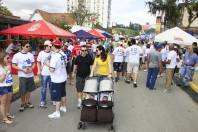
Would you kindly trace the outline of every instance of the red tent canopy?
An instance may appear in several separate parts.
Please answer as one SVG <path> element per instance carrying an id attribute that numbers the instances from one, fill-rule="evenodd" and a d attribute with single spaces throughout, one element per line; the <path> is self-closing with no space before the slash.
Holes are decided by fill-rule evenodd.
<path id="1" fill-rule="evenodd" d="M 48 38 L 65 37 L 76 37 L 75 35 L 60 28 L 48 22 L 43 20 L 38 20 L 40 21 L 33 21 L 33 22 L 18 26 L 17 26 L 13 28 L 8 29 L 0 31 L 0 34 L 6 34 L 15 35 L 28 36 L 37 37 Z"/>
<path id="2" fill-rule="evenodd" d="M 96 30 L 97 29 L 93 29 L 89 31 L 87 31 L 98 38 L 103 39 L 106 37 L 101 33 Z"/>

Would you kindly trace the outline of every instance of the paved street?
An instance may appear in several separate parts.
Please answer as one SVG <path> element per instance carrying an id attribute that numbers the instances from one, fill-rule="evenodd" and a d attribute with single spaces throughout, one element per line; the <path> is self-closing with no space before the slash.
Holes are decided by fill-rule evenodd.
<path id="1" fill-rule="evenodd" d="M 159 78 L 156 86 L 157 90 L 153 91 L 149 91 L 145 86 L 146 72 L 141 72 L 138 88 L 134 89 L 131 84 L 127 84 L 122 80 L 118 83 L 115 84 L 115 123 L 117 132 L 198 132 L 198 105 L 183 91 L 179 87 L 174 86 L 172 93 L 163 93 L 163 89 L 164 83 L 165 78 Z M 67 84 L 68 105 L 68 112 L 62 115 L 61 119 L 55 120 L 51 120 L 46 116 L 54 110 L 50 103 L 48 109 L 42 109 L 38 108 L 39 101 L 39 97 L 40 89 L 34 92 L 33 97 L 33 102 L 36 106 L 36 108 L 20 113 L 18 112 L 18 108 L 20 104 L 19 101 L 13 102 L 13 111 L 16 117 L 15 123 L 11 126 L 2 127 L 6 129 L 5 132 L 64 132 L 78 132 L 77 127 L 78 121 L 79 123 L 80 111 L 76 107 L 76 95 L 75 88 L 68 85 Z M 107 132 L 107 126 L 101 125 L 90 124 L 85 131 L 90 132 Z"/>

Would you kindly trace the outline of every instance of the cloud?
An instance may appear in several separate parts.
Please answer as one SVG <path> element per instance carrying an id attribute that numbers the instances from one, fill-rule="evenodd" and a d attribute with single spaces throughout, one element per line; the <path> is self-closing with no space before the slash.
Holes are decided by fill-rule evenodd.
<path id="1" fill-rule="evenodd" d="M 4 5 L 6 5 L 13 13 L 15 15 L 19 16 L 24 19 L 29 19 L 30 15 L 31 14 L 37 9 L 46 10 L 44 11 L 53 12 L 64 12 L 66 9 L 66 1 L 64 0 L 33 0 L 3 0 Z"/>
<path id="2" fill-rule="evenodd" d="M 151 23 L 155 23 L 155 18 L 148 14 L 147 12 L 148 8 L 146 7 L 145 6 L 145 0 L 112 0 L 112 20 L 110 21 L 127 25 L 130 21 L 132 22 L 136 22 L 141 24 L 145 24 L 147 22 Z M 30 15 L 37 9 L 46 10 L 44 11 L 53 12 L 64 12 L 66 9 L 66 0 L 3 0 L 4 5 L 5 5 L 12 11 L 14 15 L 19 16 L 23 19 L 29 19 Z"/>
<path id="3" fill-rule="evenodd" d="M 148 8 L 147 8 L 144 0 L 122 0 L 122 2 L 119 1 L 121 0 L 113 0 L 112 7 L 112 20 L 110 20 L 114 23 L 118 23 L 128 25 L 130 21 L 134 23 L 146 24 L 144 23 L 148 22 L 154 25 L 155 21 L 155 17 L 151 16 L 152 15 L 148 14 Z"/>

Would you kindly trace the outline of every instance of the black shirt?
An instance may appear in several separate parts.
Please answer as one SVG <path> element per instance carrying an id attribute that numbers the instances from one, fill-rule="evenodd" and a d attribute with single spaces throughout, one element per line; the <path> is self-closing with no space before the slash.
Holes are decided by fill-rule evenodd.
<path id="1" fill-rule="evenodd" d="M 75 63 L 73 64 L 77 65 L 77 74 L 76 75 L 80 77 L 85 78 L 88 76 L 89 76 L 90 72 L 90 66 L 93 65 L 93 60 L 91 56 L 89 55 L 87 55 L 84 57 L 80 55 L 76 57 L 78 58 L 75 59 Z"/>

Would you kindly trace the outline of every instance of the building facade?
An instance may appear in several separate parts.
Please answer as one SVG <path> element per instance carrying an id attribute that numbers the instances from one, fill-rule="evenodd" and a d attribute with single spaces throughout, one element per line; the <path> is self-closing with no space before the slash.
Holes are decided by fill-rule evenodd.
<path id="1" fill-rule="evenodd" d="M 67 11 L 65 12 L 70 13 L 73 9 L 78 8 L 79 5 L 81 5 L 85 6 L 87 10 L 89 10 L 90 13 L 94 13 L 98 15 L 96 16 L 95 16 L 100 25 L 104 27 L 105 28 L 110 27 L 111 13 L 111 1 L 113 0 L 66 0 L 67 2 Z"/>

